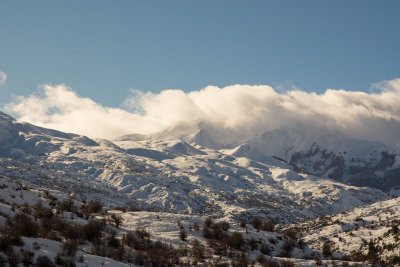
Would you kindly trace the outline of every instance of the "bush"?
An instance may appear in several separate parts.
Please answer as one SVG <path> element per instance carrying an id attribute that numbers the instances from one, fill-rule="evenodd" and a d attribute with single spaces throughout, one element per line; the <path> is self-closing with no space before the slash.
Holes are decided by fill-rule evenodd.
<path id="1" fill-rule="evenodd" d="M 122 239 L 123 243 L 124 244 L 128 246 L 129 247 L 133 247 L 136 241 L 136 238 L 133 232 L 131 231 L 129 231 L 125 234 L 124 234 Z"/>
<path id="2" fill-rule="evenodd" d="M 210 218 L 206 218 L 204 222 L 205 227 L 210 228 L 213 224 L 213 220 Z"/>
<path id="3" fill-rule="evenodd" d="M 39 224 L 34 221 L 33 220 L 30 216 L 26 215 L 27 214 L 19 213 L 21 214 L 17 214 L 14 218 L 14 228 L 19 234 L 20 235 L 28 237 L 37 237 L 39 233 L 40 228 Z"/>
<path id="4" fill-rule="evenodd" d="M 78 240 L 82 238 L 82 232 L 83 227 L 80 225 L 64 221 L 60 221 L 60 223 L 58 227 L 58 229 L 63 236 L 67 239 L 74 240 Z"/>
<path id="5" fill-rule="evenodd" d="M 54 215 L 51 209 L 42 206 L 41 202 L 38 202 L 34 207 L 35 211 L 34 214 L 35 218 L 44 219 L 49 219 Z"/>
<path id="6" fill-rule="evenodd" d="M 139 228 L 135 230 L 135 234 L 141 239 L 149 239 L 150 237 L 150 233 L 146 230 L 148 229 L 143 228 Z"/>
<path id="7" fill-rule="evenodd" d="M 147 249 L 151 247 L 152 243 L 150 239 L 150 234 L 147 230 L 143 228 L 135 229 L 135 233 L 130 231 L 125 234 L 122 239 L 122 242 L 128 246 L 128 247 L 133 248 L 136 250 L 140 250 Z"/>
<path id="8" fill-rule="evenodd" d="M 332 246 L 330 242 L 328 241 L 327 241 L 323 243 L 322 248 L 322 252 L 324 257 L 326 257 L 326 258 L 331 256 L 332 254 Z"/>
<path id="9" fill-rule="evenodd" d="M 7 259 L 10 267 L 18 267 L 18 266 L 20 262 L 20 258 L 19 254 L 13 251 L 14 250 L 9 250 L 7 253 Z"/>
<path id="10" fill-rule="evenodd" d="M 92 201 L 85 205 L 82 205 L 81 208 L 81 212 L 85 214 L 90 214 L 97 213 L 101 211 L 103 207 L 103 204 L 100 202 L 96 201 Z"/>
<path id="11" fill-rule="evenodd" d="M 116 232 L 114 231 L 113 230 L 110 234 L 109 238 L 108 245 L 113 248 L 119 248 L 121 245 L 119 239 L 116 238 Z"/>
<path id="12" fill-rule="evenodd" d="M 297 240 L 298 236 L 298 232 L 294 229 L 286 229 L 288 230 L 284 230 L 283 233 L 286 236 L 292 239 L 293 240 Z"/>
<path id="13" fill-rule="evenodd" d="M 230 227 L 230 226 L 229 222 L 225 221 L 221 221 L 221 222 L 216 223 L 216 227 L 220 228 L 224 231 L 228 231 Z"/>
<path id="14" fill-rule="evenodd" d="M 262 222 L 260 218 L 259 217 L 255 217 L 251 220 L 253 221 L 251 222 L 254 228 L 258 230 L 259 230 L 262 224 Z"/>
<path id="15" fill-rule="evenodd" d="M 192 248 L 191 249 L 191 253 L 194 258 L 198 261 L 202 261 L 205 257 L 205 248 L 203 244 L 201 244 L 196 238 L 191 244 Z"/>
<path id="16" fill-rule="evenodd" d="M 30 251 L 24 251 L 22 255 L 22 264 L 26 267 L 30 267 L 33 262 L 34 253 Z"/>
<path id="17" fill-rule="evenodd" d="M 187 240 L 187 234 L 185 230 L 183 229 L 181 229 L 179 234 L 180 238 L 180 240 L 185 241 Z"/>
<path id="18" fill-rule="evenodd" d="M 295 264 L 293 262 L 284 260 L 282 261 L 281 262 L 280 266 L 283 267 L 295 267 Z"/>
<path id="19" fill-rule="evenodd" d="M 266 257 L 261 255 L 259 256 L 258 256 L 256 260 L 261 266 L 266 267 L 280 267 L 279 263 L 271 259 L 264 258 Z"/>
<path id="20" fill-rule="evenodd" d="M 258 248 L 258 241 L 256 239 L 252 238 L 249 240 L 248 239 L 248 244 L 249 246 L 251 251 L 257 250 Z"/>
<path id="21" fill-rule="evenodd" d="M 20 246 L 24 245 L 23 241 L 20 234 L 14 230 L 11 226 L 7 226 L 0 229 L 0 251 L 6 252 L 7 251 L 13 246 Z"/>
<path id="22" fill-rule="evenodd" d="M 230 248 L 237 249 L 241 249 L 242 247 L 245 243 L 245 241 L 242 234 L 239 232 L 234 232 L 232 235 L 227 237 L 226 239 L 226 243 Z"/>
<path id="23" fill-rule="evenodd" d="M 267 244 L 262 244 L 260 247 L 260 252 L 265 255 L 270 255 L 271 251 L 271 250 Z"/>
<path id="24" fill-rule="evenodd" d="M 207 239 L 209 239 L 213 237 L 213 234 L 211 229 L 207 227 L 204 227 L 203 230 L 203 237 Z"/>
<path id="25" fill-rule="evenodd" d="M 43 256 L 38 256 L 36 262 L 36 266 L 39 267 L 53 267 L 55 266 L 51 260 L 46 256 L 45 256 L 41 255 Z"/>
<path id="26" fill-rule="evenodd" d="M 61 212 L 65 211 L 70 212 L 75 212 L 76 210 L 73 199 L 69 198 L 68 198 L 58 204 L 58 208 Z"/>
<path id="27" fill-rule="evenodd" d="M 1 255 L 0 256 L 0 267 L 4 267 L 5 266 L 7 262 L 5 258 Z"/>
<path id="28" fill-rule="evenodd" d="M 114 224 L 116 228 L 120 228 L 119 227 L 123 220 L 121 216 L 117 214 L 113 213 L 112 213 L 109 218 L 109 221 Z"/>
<path id="29" fill-rule="evenodd" d="M 268 220 L 262 224 L 262 230 L 264 231 L 273 232 L 275 229 L 276 224 L 275 223 L 273 220 Z"/>
<path id="30" fill-rule="evenodd" d="M 87 224 L 82 227 L 82 236 L 86 239 L 90 241 L 93 241 L 100 238 L 101 237 L 101 233 L 105 227 L 105 222 L 100 220 L 94 219 Z"/>
<path id="31" fill-rule="evenodd" d="M 63 250 L 64 255 L 69 256 L 75 256 L 76 253 L 78 249 L 78 243 L 74 240 L 66 240 L 63 244 L 62 248 Z"/>
<path id="32" fill-rule="evenodd" d="M 283 244 L 282 249 L 288 254 L 292 251 L 295 246 L 295 244 L 294 240 L 288 239 L 286 239 Z"/>

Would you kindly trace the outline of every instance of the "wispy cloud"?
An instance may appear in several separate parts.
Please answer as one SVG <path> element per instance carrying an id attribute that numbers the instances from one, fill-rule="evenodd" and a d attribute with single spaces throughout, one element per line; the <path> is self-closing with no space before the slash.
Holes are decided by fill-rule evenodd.
<path id="1" fill-rule="evenodd" d="M 93 137 L 113 138 L 126 134 L 135 133 L 148 134 L 181 124 L 196 126 L 200 124 L 204 127 L 215 129 L 228 136 L 238 136 L 242 139 L 251 138 L 263 132 L 285 126 L 300 124 L 334 128 L 356 138 L 382 141 L 388 144 L 394 144 L 400 140 L 400 79 L 378 83 L 379 90 L 375 92 L 348 91 L 340 89 L 329 89 L 320 94 L 307 92 L 297 89 L 280 93 L 266 85 L 234 85 L 221 88 L 210 86 L 198 91 L 186 92 L 174 89 L 153 93 L 136 92 L 124 102 L 127 108 L 112 108 L 103 106 L 88 98 L 81 97 L 66 85 L 44 85 L 40 93 L 25 97 L 16 97 L 5 109 L 20 120 L 47 127 L 87 135 Z"/>
<path id="2" fill-rule="evenodd" d="M 7 78 L 7 74 L 2 71 L 0 71 L 0 86 L 2 86 L 6 84 Z"/>

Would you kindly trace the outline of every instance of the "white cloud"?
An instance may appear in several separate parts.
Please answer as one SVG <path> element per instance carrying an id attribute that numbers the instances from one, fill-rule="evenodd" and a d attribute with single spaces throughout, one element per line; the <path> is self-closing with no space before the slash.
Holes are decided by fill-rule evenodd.
<path id="1" fill-rule="evenodd" d="M 2 71 L 0 71 L 0 86 L 1 86 L 5 85 L 7 80 L 7 76 L 6 73 L 5 73 Z"/>
<path id="2" fill-rule="evenodd" d="M 400 78 L 378 84 L 379 90 L 372 93 L 330 89 L 321 94 L 305 92 L 298 89 L 281 93 L 266 85 L 234 85 L 221 88 L 210 86 L 198 91 L 186 92 L 179 90 L 165 90 L 158 93 L 150 93 L 136 92 L 124 102 L 126 109 L 105 107 L 88 98 L 81 97 L 65 85 L 44 85 L 41 93 L 25 97 L 18 97 L 6 106 L 6 111 L 10 112 L 20 120 L 47 127 L 87 135 L 93 137 L 113 138 L 126 134 L 135 133 L 148 134 L 181 124 L 192 126 L 200 124 L 211 129 L 217 129 L 220 133 L 233 138 L 245 139 L 282 126 L 299 124 L 331 127 L 357 138 L 382 141 L 388 144 L 398 143 L 400 138 Z"/>
<path id="3" fill-rule="evenodd" d="M 146 129 L 144 123 L 141 123 L 142 117 L 118 108 L 103 107 L 92 100 L 88 98 L 80 97 L 70 88 L 65 85 L 61 84 L 59 85 L 46 85 L 42 86 L 41 94 L 35 94 L 28 97 L 17 97 L 5 107 L 6 111 L 16 115 L 18 120 L 32 123 L 41 126 L 54 129 L 81 134 L 93 137 L 112 138 L 138 129 L 149 132 L 156 129 Z"/>

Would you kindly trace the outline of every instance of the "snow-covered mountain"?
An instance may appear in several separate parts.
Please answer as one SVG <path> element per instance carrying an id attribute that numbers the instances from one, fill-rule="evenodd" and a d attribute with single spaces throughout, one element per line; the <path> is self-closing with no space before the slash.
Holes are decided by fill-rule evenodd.
<path id="1" fill-rule="evenodd" d="M 174 253 L 183 247 L 192 253 L 200 246 L 210 251 L 200 259 L 206 264 L 217 258 L 222 262 L 232 262 L 245 255 L 247 261 L 259 262 L 261 266 L 282 262 L 281 266 L 314 266 L 321 263 L 350 264 L 356 262 L 378 260 L 392 263 L 398 261 L 394 254 L 398 252 L 398 234 L 392 233 L 398 223 L 398 199 L 376 188 L 352 186 L 341 181 L 352 182 L 344 172 L 337 180 L 328 178 L 339 164 L 348 172 L 354 164 L 365 170 L 375 165 L 383 180 L 390 171 L 396 172 L 399 157 L 382 144 L 373 142 L 367 143 L 334 133 L 304 136 L 283 129 L 266 133 L 255 139 L 237 144 L 231 136 L 222 140 L 214 132 L 199 128 L 174 129 L 149 136 L 131 135 L 120 137 L 115 140 L 93 139 L 84 136 L 56 131 L 18 122 L 4 113 L 0 113 L 0 227 L 36 213 L 40 207 L 54 207 L 51 217 L 84 230 L 91 225 L 90 216 L 106 220 L 100 240 L 80 239 L 74 256 L 68 255 L 68 239 L 64 230 L 55 227 L 52 237 L 41 233 L 33 236 L 23 234 L 20 251 L 34 251 L 29 256 L 37 262 L 42 255 L 54 261 L 71 259 L 78 266 L 127 266 L 133 261 L 142 266 L 142 249 L 130 248 L 125 235 L 133 232 L 135 238 L 145 229 L 150 229 L 152 241 L 144 254 L 150 257 L 156 243 Z M 381 258 L 369 259 L 367 245 L 361 236 L 372 227 L 377 230 L 371 234 L 373 245 L 386 253 Z M 219 237 L 207 236 L 207 227 L 221 232 L 218 222 L 208 227 L 205 217 L 212 217 L 218 221 L 229 222 L 230 228 Z M 81 213 L 87 203 L 104 202 L 109 213 L 88 214 L 83 218 Z M 276 229 L 257 229 L 255 219 L 261 219 L 264 223 L 271 219 L 278 224 Z M 110 217 L 113 213 L 121 215 L 122 227 L 116 227 Z M 118 243 L 123 254 L 112 254 L 112 237 Z M 194 257 L 177 254 L 179 261 L 194 262 Z M 59 211 L 69 200 L 74 203 L 68 212 Z M 325 241 L 330 240 L 333 253 L 326 255 Z M 354 242 L 360 242 L 364 245 L 354 253 Z M 10 262 L 13 256 L 0 251 L 0 258 L 6 256 Z M 242 243 L 237 248 L 233 242 L 235 236 Z M 221 246 L 231 251 L 221 256 Z M 182 241 L 182 228 L 189 237 Z M 293 228 L 305 236 L 293 235 Z M 386 214 L 376 218 L 376 212 Z M 346 229 L 352 223 L 352 232 Z M 381 240 L 390 237 L 389 243 Z M 124 211 L 112 211 L 113 207 Z M 361 225 L 359 217 L 365 218 Z M 270 261 L 264 255 L 271 255 Z M 103 242 L 101 247 L 95 242 Z M 140 238 L 134 242 L 143 242 Z M 336 160 L 342 163 L 335 165 Z"/>
<path id="2" fill-rule="evenodd" d="M 336 129 L 307 126 L 299 124 L 295 126 L 284 127 L 263 133 L 249 139 L 236 132 L 229 136 L 224 135 L 219 129 L 205 125 L 190 126 L 181 125 L 147 136 L 140 136 L 140 140 L 136 135 L 126 136 L 116 139 L 116 141 L 160 140 L 171 140 L 180 139 L 192 144 L 196 144 L 204 147 L 233 153 L 237 156 L 242 156 L 263 163 L 267 163 L 269 158 L 276 158 L 285 162 L 296 170 L 317 176 L 331 178 L 352 185 L 374 187 L 393 194 L 400 194 L 400 152 L 396 149 L 376 141 L 356 139 L 346 135 Z"/>
<path id="3" fill-rule="evenodd" d="M 98 197 L 103 196 L 114 201 L 131 202 L 149 210 L 160 210 L 191 214 L 210 214 L 235 218 L 259 215 L 273 218 L 283 222 L 296 220 L 335 213 L 388 198 L 386 194 L 376 189 L 351 186 L 309 174 L 299 173 L 284 161 L 268 156 L 249 145 L 244 144 L 234 149 L 210 149 L 178 138 L 131 136 L 123 137 L 113 141 L 103 140 L 93 140 L 86 137 L 45 129 L 28 124 L 17 122 L 5 114 L 1 114 L 0 120 L 1 130 L 1 149 L 0 174 L 16 177 L 23 177 L 53 186 L 65 187 L 70 185 L 70 190 L 88 191 L 95 190 Z M 199 132 L 206 139 L 207 133 Z"/>
<path id="4" fill-rule="evenodd" d="M 252 141 L 251 145 L 267 155 L 273 155 L 285 160 L 297 170 L 324 177 L 330 178 L 354 185 L 375 187 L 385 191 L 388 191 L 400 188 L 400 181 L 398 178 L 400 171 L 400 155 L 396 150 L 376 141 L 358 140 L 345 135 L 339 132 L 325 129 L 297 130 L 290 127 L 263 133 L 260 137 Z"/>

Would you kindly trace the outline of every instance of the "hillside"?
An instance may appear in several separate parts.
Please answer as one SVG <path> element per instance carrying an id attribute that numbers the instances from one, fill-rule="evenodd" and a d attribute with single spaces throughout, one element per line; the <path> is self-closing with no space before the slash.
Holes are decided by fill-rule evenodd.
<path id="1" fill-rule="evenodd" d="M 356 254 L 348 244 L 365 243 L 362 239 L 348 240 L 344 237 L 335 247 L 335 253 L 327 256 L 321 249 L 321 241 L 339 233 L 333 233 L 331 228 L 321 229 L 320 221 L 337 221 L 335 215 L 347 225 L 356 220 L 350 214 L 360 211 L 359 216 L 367 221 L 376 208 L 384 214 L 379 225 L 373 224 L 381 235 L 370 234 L 378 251 L 395 251 L 396 236 L 387 230 L 398 222 L 386 213 L 399 200 L 376 188 L 351 186 L 338 181 L 302 172 L 297 167 L 278 156 L 272 157 L 263 153 L 262 147 L 248 142 L 232 148 L 210 148 L 179 138 L 151 138 L 133 135 L 111 140 L 97 139 L 56 131 L 18 122 L 6 114 L 0 114 L 0 185 L 1 207 L 0 221 L 4 238 L 10 230 L 16 235 L 5 239 L 0 255 L 9 261 L 18 256 L 21 261 L 25 257 L 34 262 L 42 255 L 54 262 L 71 261 L 78 266 L 126 266 L 130 264 L 145 265 L 154 260 L 171 265 L 190 265 L 247 264 L 256 263 L 262 266 L 294 266 L 313 266 L 321 262 L 334 265 L 370 261 L 363 246 Z M 63 224 L 67 229 L 55 227 L 45 230 L 49 218 Z M 97 240 L 85 232 L 98 222 Z M 21 222 L 28 222 L 36 229 L 34 233 L 18 226 Z M 379 260 L 394 263 L 393 254 L 385 252 Z M 68 235 L 67 227 L 72 227 L 83 235 Z M 301 237 L 298 228 L 306 229 L 307 236 Z M 94 211 L 87 211 L 92 206 L 101 208 Z M 42 208 L 46 208 L 46 219 L 42 213 Z M 386 237 L 390 238 L 389 243 L 383 243 Z"/>

